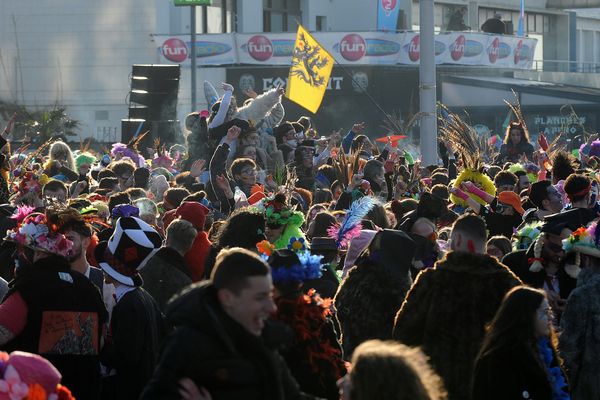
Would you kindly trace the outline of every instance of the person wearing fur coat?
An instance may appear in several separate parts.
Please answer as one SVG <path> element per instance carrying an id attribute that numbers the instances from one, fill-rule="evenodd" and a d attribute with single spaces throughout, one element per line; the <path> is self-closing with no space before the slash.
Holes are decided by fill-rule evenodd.
<path id="1" fill-rule="evenodd" d="M 360 255 L 355 264 L 341 284 L 335 297 L 334 302 L 341 329 L 344 356 L 347 360 L 351 359 L 354 349 L 363 342 L 372 339 L 391 340 L 394 315 L 402 303 L 411 284 L 410 268 L 416 251 L 416 244 L 405 232 L 394 230 L 384 230 L 375 234 L 366 250 Z"/>
<path id="2" fill-rule="evenodd" d="M 469 399 L 469 380 L 472 374 L 474 362 L 482 342 L 486 326 L 493 318 L 507 292 L 522 282 L 509 269 L 494 258 L 485 254 L 486 242 L 486 223 L 481 217 L 471 214 L 467 214 L 460 217 L 454 224 L 451 235 L 451 251 L 432 268 L 424 270 L 418 275 L 405 300 L 396 316 L 393 332 L 394 339 L 408 346 L 420 346 L 430 358 L 431 364 L 444 381 L 451 400 Z"/>
<path id="3" fill-rule="evenodd" d="M 600 393 L 600 339 L 600 249 L 598 245 L 600 238 L 600 232 L 597 228 L 597 222 L 593 222 L 587 229 L 583 228 L 576 231 L 563 243 L 566 251 L 574 252 L 581 268 L 577 281 L 577 286 L 571 293 L 567 301 L 561 322 L 561 334 L 559 338 L 559 349 L 564 360 L 570 382 L 572 399 L 576 400 L 587 399 L 597 399 Z"/>

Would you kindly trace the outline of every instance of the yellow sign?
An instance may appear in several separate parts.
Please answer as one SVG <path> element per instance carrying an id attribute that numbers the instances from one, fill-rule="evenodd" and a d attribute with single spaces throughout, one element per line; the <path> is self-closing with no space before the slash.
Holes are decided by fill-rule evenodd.
<path id="1" fill-rule="evenodd" d="M 331 72 L 333 67 L 334 59 L 302 26 L 299 26 L 295 43 L 286 91 L 286 97 L 300 105 L 315 114 L 319 108 L 326 90 Z"/>

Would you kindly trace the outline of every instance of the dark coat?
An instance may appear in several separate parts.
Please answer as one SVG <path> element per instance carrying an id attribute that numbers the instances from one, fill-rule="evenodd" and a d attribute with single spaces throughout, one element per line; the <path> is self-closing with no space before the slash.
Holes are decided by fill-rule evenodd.
<path id="1" fill-rule="evenodd" d="M 490 256 L 460 252 L 450 252 L 432 268 L 422 271 L 416 279 L 396 317 L 393 336 L 397 340 L 409 346 L 420 346 L 430 358 L 432 366 L 444 381 L 449 394 L 450 399 L 467 399 L 469 395 L 469 383 L 474 363 L 485 333 L 485 325 L 490 322 L 507 292 L 522 282 L 506 267 Z"/>
<path id="2" fill-rule="evenodd" d="M 517 348 L 510 351 L 497 351 L 479 359 L 474 369 L 472 400 L 508 400 L 519 399 L 552 400 L 552 390 L 546 372 L 528 349 Z"/>
<path id="3" fill-rule="evenodd" d="M 533 243 L 528 250 L 520 250 L 509 253 L 503 258 L 502 263 L 504 264 L 526 284 L 535 288 L 542 289 L 547 278 L 546 272 L 543 268 L 540 272 L 531 272 L 529 269 L 530 266 L 529 259 L 534 257 Z M 559 294 L 561 299 L 567 299 L 569 295 L 576 285 L 576 280 L 568 275 L 563 268 L 559 268 L 557 275 L 559 286 Z"/>
<path id="4" fill-rule="evenodd" d="M 597 267 L 583 268 L 579 276 L 577 289 L 573 290 L 567 302 L 561 322 L 561 333 L 559 343 L 559 348 L 564 359 L 572 390 L 572 396 L 573 400 L 588 399 L 597 399 L 600 393 L 600 273 Z"/>
<path id="5" fill-rule="evenodd" d="M 214 400 L 236 399 L 252 400 L 287 399 L 302 399 L 296 382 L 291 376 L 287 367 L 277 352 L 268 348 L 262 338 L 252 335 L 223 311 L 217 298 L 217 292 L 211 282 L 201 282 L 191 286 L 169 303 L 167 310 L 168 321 L 175 328 L 165 341 L 158 366 L 151 380 L 143 392 L 142 399 L 180 399 L 178 381 L 187 376 L 199 387 L 207 388 Z"/>
<path id="6" fill-rule="evenodd" d="M 518 146 L 513 146 L 512 143 L 508 144 L 502 144 L 498 158 L 498 162 L 502 163 L 507 162 L 519 162 L 520 156 L 525 155 L 528 160 L 532 160 L 534 148 L 531 144 L 527 142 L 521 141 Z"/>
<path id="7" fill-rule="evenodd" d="M 302 391 L 308 393 L 331 400 L 339 400 L 338 379 L 345 375 L 346 370 L 342 355 L 341 347 L 337 340 L 337 336 L 333 322 L 330 315 L 330 301 L 323 301 L 318 294 L 312 291 L 308 296 L 296 292 L 276 300 L 277 311 L 273 318 L 286 324 L 294 331 L 294 342 L 280 351 L 292 374 L 299 384 Z"/>
<path id="8" fill-rule="evenodd" d="M 161 311 L 164 311 L 169 300 L 186 286 L 192 283 L 191 277 L 187 275 L 187 269 L 184 258 L 174 249 L 167 247 L 163 247 L 149 260 L 141 272 L 143 280 L 143 287 L 156 301 Z"/>
<path id="9" fill-rule="evenodd" d="M 108 317 L 100 292 L 92 282 L 83 275 L 70 270 L 69 262 L 63 257 L 51 255 L 32 264 L 20 267 L 7 295 L 7 299 L 14 293 L 18 293 L 27 305 L 27 321 L 25 327 L 17 336 L 0 348 L 4 351 L 11 352 L 17 350 L 39 354 L 51 362 L 62 373 L 62 383 L 70 389 L 77 398 L 85 400 L 98 398 L 100 390 L 100 369 L 99 350 L 102 332 Z"/>
<path id="10" fill-rule="evenodd" d="M 342 346 L 345 358 L 350 359 L 355 348 L 363 342 L 372 339 L 388 340 L 392 338 L 392 331 L 395 314 L 402 304 L 409 289 L 412 281 L 408 272 L 404 278 L 393 276 L 387 271 L 377 266 L 368 264 L 353 267 L 346 278 L 341 284 L 335 297 L 335 307 L 337 311 L 337 318 L 340 324 L 342 336 Z"/>
<path id="11" fill-rule="evenodd" d="M 123 296 L 113 309 L 110 327 L 110 335 L 102 351 L 101 357 L 104 365 L 116 371 L 116 376 L 112 382 L 113 388 L 104 388 L 108 392 L 113 392 L 112 399 L 138 399 L 144 387 L 151 377 L 155 367 L 158 356 L 160 343 L 166 330 L 161 312 L 153 298 L 141 288 L 137 288 Z"/>

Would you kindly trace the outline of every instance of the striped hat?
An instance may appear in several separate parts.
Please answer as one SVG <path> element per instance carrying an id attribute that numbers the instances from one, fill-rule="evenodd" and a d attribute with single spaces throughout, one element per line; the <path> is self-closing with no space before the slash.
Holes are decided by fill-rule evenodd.
<path id="1" fill-rule="evenodd" d="M 143 282 L 138 272 L 144 267 L 146 263 L 158 250 L 162 243 L 162 238 L 152 227 L 140 219 L 135 217 L 122 217 L 117 220 L 115 229 L 113 234 L 108 241 L 100 242 L 97 246 L 94 253 L 101 269 L 112 278 L 121 283 L 130 286 L 141 286 Z"/>

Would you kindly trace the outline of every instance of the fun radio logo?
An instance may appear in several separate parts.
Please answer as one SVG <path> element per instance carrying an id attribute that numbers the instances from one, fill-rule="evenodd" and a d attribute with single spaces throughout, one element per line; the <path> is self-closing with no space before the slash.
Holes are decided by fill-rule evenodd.
<path id="1" fill-rule="evenodd" d="M 464 35 L 461 35 L 456 38 L 456 40 L 449 46 L 451 57 L 454 61 L 456 61 L 460 60 L 463 56 L 465 52 L 465 46 L 466 40 Z"/>
<path id="2" fill-rule="evenodd" d="M 170 38 L 165 41 L 161 47 L 161 52 L 164 57 L 168 60 L 173 62 L 180 63 L 186 60 L 188 56 L 188 52 L 186 44 L 181 40 L 177 38 Z"/>
<path id="3" fill-rule="evenodd" d="M 500 52 L 500 42 L 499 38 L 495 38 L 492 42 L 488 48 L 487 53 L 488 51 L 488 57 L 491 64 L 495 63 L 498 59 Z"/>
<path id="4" fill-rule="evenodd" d="M 339 45 L 340 54 L 348 61 L 355 61 L 359 60 L 366 55 L 367 51 L 367 45 L 365 41 L 360 34 L 349 34 L 343 37 Z"/>
<path id="5" fill-rule="evenodd" d="M 514 64 L 519 64 L 520 61 L 525 59 L 527 59 L 522 57 L 523 43 L 522 39 L 521 41 L 520 39 L 514 51 Z"/>
<path id="6" fill-rule="evenodd" d="M 255 35 L 250 38 L 247 43 L 247 50 L 251 57 L 258 61 L 265 61 L 269 59 L 273 56 L 273 45 L 270 40 L 266 37 L 262 35 Z"/>
<path id="7" fill-rule="evenodd" d="M 349 34 L 344 36 L 341 41 L 333 46 L 333 49 L 341 54 L 343 58 L 349 61 L 357 61 L 365 56 L 374 57 L 380 57 L 393 55 L 399 53 L 401 46 L 396 42 L 375 38 L 370 38 L 364 39 L 360 34 Z"/>
<path id="8" fill-rule="evenodd" d="M 408 53 L 409 59 L 413 62 L 415 62 L 419 60 L 420 56 L 420 35 L 415 35 L 411 40 L 408 46 Z"/>
<path id="9" fill-rule="evenodd" d="M 381 0 L 381 6 L 384 11 L 388 16 L 390 15 L 392 11 L 394 11 L 397 5 L 397 0 Z"/>

